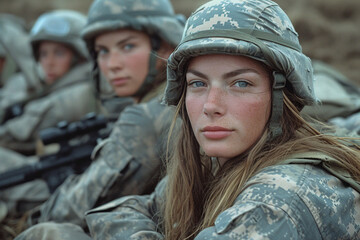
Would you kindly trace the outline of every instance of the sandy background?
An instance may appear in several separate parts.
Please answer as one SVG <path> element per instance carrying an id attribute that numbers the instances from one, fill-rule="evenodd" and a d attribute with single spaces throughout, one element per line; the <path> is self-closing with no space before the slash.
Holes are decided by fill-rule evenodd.
<path id="1" fill-rule="evenodd" d="M 274 0 L 287 12 L 300 36 L 300 41 L 303 47 L 303 51 L 312 58 L 321 60 L 329 64 L 360 85 L 360 0 Z M 12 13 L 21 16 L 31 25 L 39 15 L 45 11 L 62 8 L 73 9 L 86 13 L 93 0 L 14 0 L 10 1 L 6 0 L 0 0 L 0 12 Z M 176 12 L 181 13 L 187 16 L 198 6 L 207 1 L 205 0 L 172 0 Z"/>

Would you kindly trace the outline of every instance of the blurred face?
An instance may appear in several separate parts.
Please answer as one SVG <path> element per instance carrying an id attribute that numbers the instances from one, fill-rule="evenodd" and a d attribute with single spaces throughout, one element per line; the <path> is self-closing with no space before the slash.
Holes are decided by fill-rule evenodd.
<path id="1" fill-rule="evenodd" d="M 99 35 L 95 40 L 95 50 L 98 56 L 97 60 L 100 69 L 118 96 L 122 97 L 131 96 L 136 93 L 143 83 L 148 73 L 149 63 L 149 56 L 151 49 L 150 38 L 145 33 L 138 31 L 126 29 L 122 29 Z"/>
<path id="2" fill-rule="evenodd" d="M 65 45 L 60 43 L 48 41 L 42 41 L 39 46 L 39 61 L 45 73 L 45 80 L 47 84 L 51 84 L 63 76 L 69 71 L 71 67 L 72 61 L 74 55 L 71 49 Z"/>
<path id="3" fill-rule="evenodd" d="M 271 93 L 269 73 L 260 63 L 250 58 L 239 56 L 222 55 L 206 55 L 193 58 L 190 62 L 186 76 L 187 86 L 185 102 L 189 118 L 195 135 L 197 140 L 204 151 L 208 156 L 217 157 L 222 164 L 229 159 L 242 153 L 255 144 L 262 134 L 271 112 Z"/>

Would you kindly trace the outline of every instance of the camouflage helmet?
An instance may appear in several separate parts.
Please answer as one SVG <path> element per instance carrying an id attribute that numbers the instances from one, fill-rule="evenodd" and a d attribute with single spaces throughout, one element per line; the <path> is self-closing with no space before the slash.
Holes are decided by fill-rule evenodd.
<path id="1" fill-rule="evenodd" d="M 80 32 L 84 27 L 86 23 L 86 16 L 76 11 L 70 10 L 57 10 L 42 14 L 37 20 L 31 30 L 30 35 L 30 39 L 35 57 L 38 60 L 38 51 L 39 43 L 45 40 L 63 43 L 72 48 L 80 58 L 87 59 L 89 55 L 84 42 L 81 37 Z"/>
<path id="2" fill-rule="evenodd" d="M 102 32 L 125 28 L 129 28 L 145 32 L 151 36 L 153 35 L 157 35 L 174 47 L 179 43 L 182 34 L 184 21 L 181 17 L 181 15 L 176 15 L 169 0 L 95 0 L 91 6 L 88 13 L 88 21 L 86 26 L 82 32 L 83 39 L 88 42 L 92 40 Z"/>
<path id="3" fill-rule="evenodd" d="M 99 81 L 99 75 L 96 60 L 96 55 L 94 47 L 94 40 L 99 34 L 110 31 L 127 28 L 145 32 L 150 37 L 151 43 L 152 51 L 156 52 L 160 46 L 161 39 L 174 47 L 178 44 L 181 38 L 185 21 L 185 17 L 181 15 L 176 15 L 169 0 L 94 0 L 88 12 L 88 21 L 86 26 L 82 32 L 82 37 L 86 42 L 87 46 L 95 65 L 94 70 L 95 81 Z M 148 74 L 144 82 L 138 91 L 133 95 L 143 97 L 153 86 L 157 75 L 156 62 L 157 59 L 156 54 L 150 54 Z M 98 87 L 100 93 L 101 91 Z"/>
<path id="4" fill-rule="evenodd" d="M 213 0 L 201 6 L 191 15 L 186 23 L 181 42 L 168 59 L 168 80 L 163 101 L 170 105 L 174 105 L 178 103 L 185 85 L 185 71 L 190 58 L 201 55 L 210 54 L 226 54 L 247 56 L 264 63 L 273 70 L 274 81 L 273 85 L 272 114 L 269 124 L 270 133 L 274 136 L 281 134 L 280 119 L 282 115 L 282 88 L 291 85 L 296 95 L 303 99 L 305 104 L 313 104 L 315 100 L 313 85 L 313 71 L 310 59 L 302 53 L 297 34 L 289 18 L 277 4 L 269 0 Z"/>

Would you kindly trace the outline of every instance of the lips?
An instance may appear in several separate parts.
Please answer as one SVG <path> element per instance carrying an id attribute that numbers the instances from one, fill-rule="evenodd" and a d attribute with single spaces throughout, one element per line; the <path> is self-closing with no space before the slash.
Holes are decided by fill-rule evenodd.
<path id="1" fill-rule="evenodd" d="M 48 73 L 47 76 L 47 77 L 51 79 L 56 78 L 56 74 L 52 73 Z"/>
<path id="2" fill-rule="evenodd" d="M 205 137 L 206 138 L 213 140 L 219 140 L 227 137 L 231 135 L 233 131 L 233 130 L 226 128 L 225 128 L 218 126 L 207 126 L 201 130 L 202 133 Z"/>
<path id="3" fill-rule="evenodd" d="M 116 78 L 111 80 L 111 84 L 114 86 L 121 86 L 126 84 L 129 78 Z"/>

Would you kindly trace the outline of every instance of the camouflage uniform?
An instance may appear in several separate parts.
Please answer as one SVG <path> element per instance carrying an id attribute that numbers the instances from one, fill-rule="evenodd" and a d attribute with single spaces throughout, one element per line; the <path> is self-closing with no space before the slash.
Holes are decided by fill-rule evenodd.
<path id="1" fill-rule="evenodd" d="M 239 194 L 232 206 L 220 213 L 212 226 L 201 231 L 194 239 L 358 239 L 360 235 L 360 224 L 357 220 L 360 216 L 360 185 L 347 175 L 330 168 L 337 160 L 318 152 L 309 152 L 290 156 L 284 162 L 263 169 L 255 175 L 246 183 L 245 190 Z M 223 54 L 244 55 L 263 62 L 275 71 L 274 76 L 272 114 L 268 130 L 275 136 L 282 133 L 276 122 L 282 113 L 282 94 L 276 93 L 285 86 L 285 81 L 291 84 L 297 96 L 303 98 L 305 105 L 314 103 L 316 99 L 314 92 L 311 60 L 302 54 L 297 35 L 290 21 L 277 4 L 269 0 L 214 0 L 200 7 L 188 20 L 181 43 L 170 57 L 168 63 L 168 83 L 164 99 L 167 104 L 174 105 L 178 103 L 184 83 L 184 74 L 188 60 L 192 57 L 207 54 Z M 157 187 L 154 193 L 150 195 L 124 197 L 87 212 L 86 219 L 92 239 L 164 239 L 161 227 L 162 220 L 161 213 L 164 207 L 166 178 Z"/>
<path id="2" fill-rule="evenodd" d="M 5 14 L 0 14 L 0 29 L 1 33 L 0 40 L 0 49 L 2 48 L 5 59 L 5 65 L 2 74 L 1 72 L 0 82 L 4 85 L 0 90 L 0 121 L 5 108 L 15 103 L 22 101 L 31 95 L 41 90 L 42 86 L 40 78 L 40 71 L 33 56 L 29 36 L 22 21 L 13 15 Z"/>
<path id="3" fill-rule="evenodd" d="M 34 94 L 24 108 L 24 113 L 20 116 L 7 121 L 6 123 L 0 126 L 0 146 L 1 172 L 23 165 L 38 161 L 38 156 L 28 157 L 16 153 L 34 154 L 36 142 L 38 132 L 43 129 L 54 126 L 59 122 L 64 120 L 69 122 L 76 121 L 83 117 L 86 113 L 96 111 L 95 99 L 93 94 L 94 88 L 91 82 L 91 64 L 86 62 L 81 62 L 76 60 L 73 67 L 63 77 L 52 84 L 46 87 L 39 93 Z M 23 213 L 45 201 L 50 195 L 46 183 L 41 180 L 37 180 L 15 187 L 13 187 L 1 192 L 1 200 L 7 203 L 9 215 L 15 215 Z M 60 42 L 65 42 L 73 47 L 79 58 L 87 59 L 88 55 L 85 44 L 81 39 L 79 32 L 86 23 L 86 17 L 76 12 L 70 11 L 55 11 L 40 17 L 40 19 L 45 16 L 64 18 L 69 25 L 74 19 L 79 26 L 73 26 L 70 33 L 75 39 L 68 38 L 68 36 L 62 36 L 59 38 L 52 38 L 50 33 L 46 32 L 46 21 L 44 26 L 40 26 L 38 20 L 33 27 L 37 26 L 37 30 L 32 32 L 31 37 L 32 46 L 35 48 L 39 41 L 46 40 L 51 40 Z M 66 39 L 65 41 L 61 41 L 61 37 Z"/>
<path id="4" fill-rule="evenodd" d="M 200 232 L 195 239 L 299 239 L 358 239 L 360 235 L 360 223 L 353 220 L 359 219 L 360 209 L 359 205 L 360 195 L 357 191 L 345 184 L 339 179 L 318 166 L 310 164 L 286 164 L 267 167 L 250 179 L 247 184 L 247 188 L 239 195 L 232 206 L 219 214 L 214 225 Z M 157 187 L 155 192 L 148 196 L 132 196 L 121 198 L 88 212 L 86 219 L 93 239 L 164 239 L 158 228 L 159 224 L 154 215 L 161 210 L 164 203 L 164 188 L 167 180 L 163 180 Z"/>
<path id="5" fill-rule="evenodd" d="M 70 122 L 78 120 L 87 113 L 96 110 L 95 98 L 93 94 L 93 86 L 91 80 L 91 67 L 90 63 L 85 63 L 75 60 L 74 65 L 68 73 L 59 79 L 53 84 L 48 86 L 39 93 L 27 100 L 24 109 L 24 113 L 20 116 L 12 119 L 0 126 L 0 145 L 7 148 L 23 153 L 32 154 L 35 152 L 35 142 L 38 132 L 42 129 L 54 126 L 60 121 L 65 120 Z M 55 11 L 41 16 L 35 24 L 31 33 L 31 42 L 36 56 L 38 44 L 43 40 L 55 41 L 69 45 L 73 48 L 77 56 L 76 59 L 86 59 L 88 55 L 84 42 L 81 40 L 79 31 L 82 29 L 86 22 L 86 17 L 74 11 Z M 63 24 L 67 26 L 68 32 L 58 36 L 47 28 L 46 21 L 50 21 L 49 24 L 53 24 L 51 17 L 56 20 L 61 19 Z"/>
<path id="6" fill-rule="evenodd" d="M 6 207 L 9 216 L 18 216 L 24 213 L 24 212 L 37 206 L 46 200 L 50 195 L 49 191 L 45 182 L 41 180 L 36 180 L 31 182 L 7 189 L 1 191 L 0 196 L 0 202 L 3 202 Z M 18 153 L 8 149 L 0 147 L 1 163 L 0 174 L 5 171 L 9 168 L 15 168 L 23 166 L 25 164 L 29 164 L 34 163 L 38 161 L 38 156 L 32 156 L 26 157 Z"/>
<path id="7" fill-rule="evenodd" d="M 219 214 L 214 225 L 201 231 L 194 239 L 360 239 L 360 225 L 357 220 L 360 216 L 360 185 L 354 182 L 348 177 L 335 172 L 330 173 L 326 163 L 336 160 L 315 151 L 291 156 L 280 164 L 264 168 L 248 181 L 245 189 L 237 198 L 231 207 Z M 280 134 L 275 121 L 278 114 L 282 113 L 277 101 L 282 97 L 275 92 L 285 85 L 281 80 L 283 74 L 293 87 L 296 95 L 305 99 L 304 105 L 315 102 L 314 90 L 312 84 L 313 79 L 311 61 L 300 52 L 297 35 L 290 21 L 277 5 L 269 0 L 214 0 L 200 7 L 188 20 L 182 42 L 170 57 L 168 63 L 168 82 L 164 100 L 169 104 L 177 104 L 181 93 L 180 89 L 184 86 L 184 74 L 187 61 L 192 57 L 203 54 L 222 53 L 245 55 L 264 62 L 274 69 L 280 71 L 280 75 L 274 74 L 273 104 L 272 108 L 275 118 L 271 117 L 269 130 L 276 134 Z M 86 219 L 92 239 L 164 239 L 161 228 L 162 220 L 160 215 L 165 202 L 164 191 L 167 182 L 165 177 L 151 195 L 135 196 L 126 196 L 87 212 Z M 34 232 L 25 232 L 22 237 L 41 239 L 41 230 L 46 226 L 53 230 L 53 223 L 36 227 Z M 78 234 L 76 239 L 90 239 L 84 232 L 82 236 Z M 72 239 L 69 235 L 60 239 Z"/>
<path id="8" fill-rule="evenodd" d="M 167 137 L 167 133 L 173 117 L 173 108 L 161 104 L 160 96 L 164 89 L 165 82 L 149 91 L 149 87 L 157 74 L 153 59 L 156 54 L 151 53 L 150 57 L 149 72 L 144 84 L 138 92 L 147 90 L 147 94 L 142 97 L 142 103 L 127 107 L 120 115 L 109 138 L 95 148 L 93 155 L 95 160 L 88 169 L 81 175 L 69 177 L 44 204 L 30 216 L 30 225 L 45 221 L 70 222 L 85 227 L 84 213 L 94 207 L 124 195 L 150 193 L 160 178 L 162 162 L 165 152 Z M 89 11 L 89 21 L 83 32 L 89 48 L 93 55 L 93 38 L 104 31 L 127 28 L 145 31 L 151 38 L 156 35 L 174 47 L 180 40 L 183 28 L 183 24 L 174 13 L 170 2 L 166 0 L 155 0 L 151 1 L 137 0 L 109 0 L 94 1 Z M 132 17 L 122 19 L 124 15 Z M 169 24 L 172 28 L 168 28 Z"/>
<path id="9" fill-rule="evenodd" d="M 327 122 L 334 118 L 345 118 L 356 112 L 360 111 L 360 87 L 358 86 L 339 72 L 322 62 L 313 60 L 315 93 L 319 101 L 319 104 L 312 106 L 305 106 L 301 113 L 309 115 L 321 121 Z M 345 127 L 345 124 L 341 124 L 341 127 Z M 348 128 L 352 128 L 350 124 Z"/>

